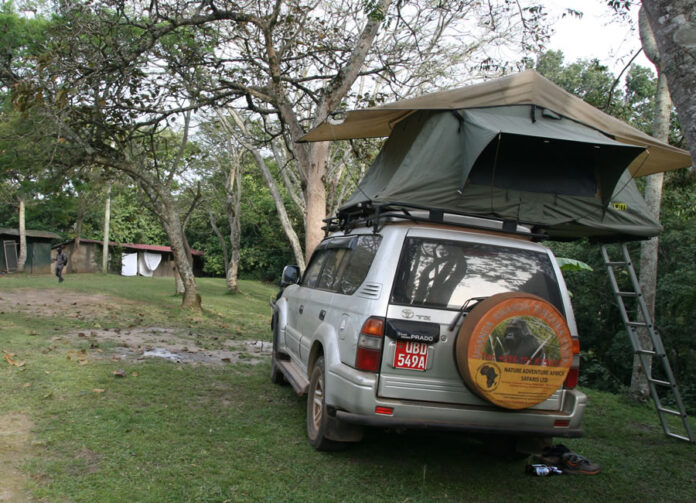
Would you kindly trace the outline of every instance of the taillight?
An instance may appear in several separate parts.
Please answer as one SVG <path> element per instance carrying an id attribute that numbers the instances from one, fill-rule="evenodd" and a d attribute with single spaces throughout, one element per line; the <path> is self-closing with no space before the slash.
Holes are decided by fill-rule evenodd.
<path id="1" fill-rule="evenodd" d="M 573 362 L 571 367 L 568 372 L 567 376 L 564 383 L 564 389 L 573 389 L 577 386 L 579 377 L 579 365 L 580 357 L 579 359 L 580 349 L 579 341 L 577 338 L 573 338 L 572 340 Z"/>
<path id="2" fill-rule="evenodd" d="M 381 358 L 384 330 L 384 318 L 371 317 L 366 320 L 361 330 L 358 340 L 357 351 L 355 365 L 356 369 L 374 372 L 378 372 Z"/>
<path id="3" fill-rule="evenodd" d="M 573 389 L 577 386 L 579 377 L 579 368 L 571 368 L 568 373 L 566 379 L 564 383 L 564 388 L 569 389 Z"/>

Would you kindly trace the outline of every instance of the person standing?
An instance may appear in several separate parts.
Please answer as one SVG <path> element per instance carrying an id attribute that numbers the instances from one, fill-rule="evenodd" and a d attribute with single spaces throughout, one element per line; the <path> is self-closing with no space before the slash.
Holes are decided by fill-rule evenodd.
<path id="1" fill-rule="evenodd" d="M 66 255 L 63 251 L 62 246 L 58 246 L 57 250 L 56 261 L 56 266 L 55 273 L 58 278 L 59 282 L 63 282 L 65 280 L 62 276 L 62 272 L 65 266 L 67 265 L 68 259 Z"/>

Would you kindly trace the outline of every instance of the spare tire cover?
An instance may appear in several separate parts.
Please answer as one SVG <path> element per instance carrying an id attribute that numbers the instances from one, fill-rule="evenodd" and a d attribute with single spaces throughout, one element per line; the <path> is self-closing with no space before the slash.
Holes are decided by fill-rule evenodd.
<path id="1" fill-rule="evenodd" d="M 509 409 L 521 409 L 533 406 L 547 399 L 563 384 L 573 360 L 571 336 L 565 317 L 549 302 L 535 295 L 518 292 L 508 292 L 494 295 L 478 303 L 464 320 L 459 330 L 456 343 L 456 360 L 459 372 L 467 386 L 479 396 L 501 407 Z"/>

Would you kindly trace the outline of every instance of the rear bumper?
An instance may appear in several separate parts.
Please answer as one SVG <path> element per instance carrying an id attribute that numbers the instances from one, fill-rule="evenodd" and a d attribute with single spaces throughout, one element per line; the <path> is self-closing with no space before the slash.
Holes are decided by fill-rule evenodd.
<path id="1" fill-rule="evenodd" d="M 431 420 L 427 421 L 380 415 L 361 415 L 338 410 L 334 413 L 338 419 L 350 423 L 365 426 L 384 428 L 426 429 L 430 430 L 492 433 L 510 435 L 554 437 L 573 438 L 582 437 L 584 432 L 582 428 L 545 428 L 529 426 L 496 426 L 473 423 L 438 421 Z"/>
<path id="2" fill-rule="evenodd" d="M 490 405 L 466 405 L 397 399 L 385 399 L 377 396 L 377 375 L 358 371 L 346 365 L 332 365 L 327 373 L 327 401 L 337 418 L 348 423 L 377 427 L 482 432 L 504 434 L 571 438 L 583 436 L 581 424 L 587 400 L 582 392 L 575 390 L 563 390 L 560 410 L 525 409 L 521 410 L 509 410 Z M 392 409 L 391 415 L 376 414 L 376 407 L 386 407 Z"/>

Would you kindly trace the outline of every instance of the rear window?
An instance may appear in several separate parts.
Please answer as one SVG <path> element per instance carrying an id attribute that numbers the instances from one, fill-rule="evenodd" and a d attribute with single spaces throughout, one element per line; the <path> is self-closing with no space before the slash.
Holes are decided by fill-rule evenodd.
<path id="1" fill-rule="evenodd" d="M 423 238 L 407 238 L 401 255 L 391 299 L 393 304 L 452 309 L 459 309 L 469 299 L 513 291 L 530 293 L 546 299 L 564 313 L 559 287 L 548 255 L 544 253 L 507 247 Z"/>

